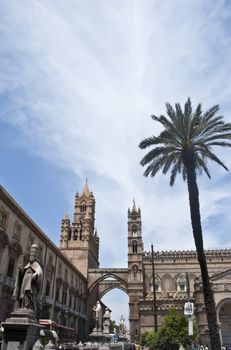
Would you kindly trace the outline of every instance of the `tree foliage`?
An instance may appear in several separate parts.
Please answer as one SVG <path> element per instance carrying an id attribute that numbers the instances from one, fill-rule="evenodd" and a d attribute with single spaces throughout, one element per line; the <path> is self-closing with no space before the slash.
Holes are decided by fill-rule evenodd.
<path id="1" fill-rule="evenodd" d="M 114 330 L 116 330 L 116 334 L 118 334 L 119 330 L 119 326 L 117 324 L 116 326 L 116 321 L 112 320 L 110 320 L 109 332 L 112 333 L 114 333 Z"/>
<path id="2" fill-rule="evenodd" d="M 188 321 L 186 317 L 182 314 L 178 313 L 175 309 L 171 309 L 169 313 L 164 319 L 162 324 L 158 332 L 147 332 L 142 335 L 142 344 L 150 347 L 156 350 L 178 350 L 181 344 L 185 347 L 190 346 L 191 342 L 197 343 L 198 339 L 198 328 L 196 322 L 194 322 L 194 335 L 189 337 L 188 332 Z"/>
<path id="3" fill-rule="evenodd" d="M 212 146 L 231 147 L 231 124 L 223 122 L 223 117 L 215 115 L 219 110 L 219 106 L 215 105 L 203 114 L 201 104 L 198 105 L 193 113 L 191 102 L 192 100 L 188 99 L 183 110 L 178 102 L 173 108 L 170 103 L 166 103 L 166 107 L 167 117 L 163 115 L 159 116 L 153 115 L 151 116 L 153 120 L 161 124 L 164 129 L 159 136 L 152 136 L 145 139 L 140 142 L 139 146 L 142 150 L 148 147 L 153 147 L 143 158 L 141 161 L 142 166 L 148 165 L 143 175 L 154 177 L 161 169 L 164 175 L 170 170 L 171 174 L 170 179 L 170 185 L 174 184 L 178 172 L 181 173 L 185 181 L 187 178 L 187 169 L 186 160 L 192 151 L 196 170 L 199 174 L 204 171 L 210 179 L 210 174 L 207 165 L 207 161 L 210 160 L 215 162 L 228 170 L 224 164 L 212 151 Z"/>

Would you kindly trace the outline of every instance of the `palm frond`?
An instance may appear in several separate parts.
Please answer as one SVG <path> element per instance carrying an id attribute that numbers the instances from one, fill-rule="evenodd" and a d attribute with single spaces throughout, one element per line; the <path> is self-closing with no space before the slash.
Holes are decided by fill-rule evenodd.
<path id="1" fill-rule="evenodd" d="M 155 176 L 157 172 L 161 170 L 165 175 L 170 170 L 170 185 L 172 186 L 175 182 L 176 177 L 178 173 L 182 173 L 183 180 L 186 180 L 189 169 L 188 166 L 190 159 L 192 159 L 192 165 L 198 174 L 205 172 L 208 177 L 211 178 L 207 165 L 207 160 L 214 161 L 228 171 L 226 166 L 212 151 L 213 146 L 227 147 L 231 147 L 231 123 L 225 123 L 222 116 L 216 114 L 219 110 L 219 105 L 214 105 L 203 114 L 201 104 L 198 104 L 195 110 L 193 111 L 190 98 L 188 98 L 183 109 L 178 102 L 173 107 L 170 103 L 166 103 L 166 109 L 167 115 L 159 115 L 161 116 L 151 115 L 152 119 L 162 125 L 163 129 L 158 136 L 153 136 L 145 139 L 140 142 L 139 147 L 142 149 L 152 146 L 152 150 L 147 153 L 139 163 L 143 166 L 147 166 L 144 175 Z"/>

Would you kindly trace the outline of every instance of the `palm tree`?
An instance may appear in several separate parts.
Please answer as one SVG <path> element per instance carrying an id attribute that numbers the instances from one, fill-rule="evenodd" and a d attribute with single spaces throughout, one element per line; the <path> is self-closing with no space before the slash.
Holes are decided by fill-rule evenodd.
<path id="1" fill-rule="evenodd" d="M 228 170 L 224 164 L 212 151 L 212 146 L 231 147 L 231 124 L 223 122 L 223 117 L 216 115 L 220 107 L 217 104 L 203 114 L 200 103 L 193 113 L 190 98 L 188 98 L 183 111 L 179 103 L 175 103 L 175 108 L 168 103 L 166 105 L 167 117 L 162 115 L 158 117 L 154 115 L 151 116 L 153 120 L 161 123 L 164 129 L 157 137 L 153 136 L 145 139 L 138 145 L 142 149 L 152 146 L 152 148 L 143 158 L 140 163 L 143 167 L 147 165 L 144 175 L 154 177 L 161 169 L 164 175 L 170 170 L 170 185 L 173 186 L 178 173 L 182 174 L 184 180 L 187 180 L 192 229 L 202 278 L 204 298 L 205 302 L 211 347 L 212 350 L 216 350 L 220 349 L 220 340 L 217 323 L 215 305 L 213 294 L 210 283 L 203 243 L 199 201 L 199 193 L 197 183 L 197 173 L 205 172 L 210 179 L 210 174 L 207 165 L 207 160 L 213 161 L 219 164 L 226 170 Z"/>

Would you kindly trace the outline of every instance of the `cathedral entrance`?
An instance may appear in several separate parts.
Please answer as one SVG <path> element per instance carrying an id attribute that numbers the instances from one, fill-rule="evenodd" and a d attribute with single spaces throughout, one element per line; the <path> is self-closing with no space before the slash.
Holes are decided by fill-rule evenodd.
<path id="1" fill-rule="evenodd" d="M 219 306 L 218 313 L 220 323 L 221 337 L 221 338 L 223 345 L 228 346 L 226 345 L 231 345 L 231 298 L 229 298 L 222 301 Z"/>

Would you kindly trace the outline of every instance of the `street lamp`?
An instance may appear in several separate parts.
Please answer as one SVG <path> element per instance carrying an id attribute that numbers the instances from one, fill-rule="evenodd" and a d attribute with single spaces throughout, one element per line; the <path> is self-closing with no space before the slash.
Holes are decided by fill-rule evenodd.
<path id="1" fill-rule="evenodd" d="M 153 301 L 154 317 L 154 331 L 156 332 L 158 331 L 157 316 L 157 311 L 156 296 L 156 292 L 155 275 L 154 259 L 153 244 L 151 244 L 152 263 L 152 270 L 153 280 L 152 278 L 153 286 Z"/>

